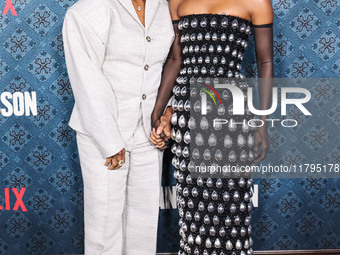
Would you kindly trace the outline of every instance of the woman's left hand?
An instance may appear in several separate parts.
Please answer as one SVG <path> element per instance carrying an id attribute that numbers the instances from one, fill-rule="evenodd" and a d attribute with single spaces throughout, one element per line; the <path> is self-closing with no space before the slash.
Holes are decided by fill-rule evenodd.
<path id="1" fill-rule="evenodd" d="M 255 135 L 254 153 L 255 158 L 254 162 L 258 162 L 264 159 L 265 159 L 266 156 L 270 146 L 269 143 L 268 135 L 268 131 L 266 126 L 261 126 L 263 127 L 259 127 L 257 131 L 256 130 Z M 261 149 L 261 153 L 259 156 L 259 146 Z"/>

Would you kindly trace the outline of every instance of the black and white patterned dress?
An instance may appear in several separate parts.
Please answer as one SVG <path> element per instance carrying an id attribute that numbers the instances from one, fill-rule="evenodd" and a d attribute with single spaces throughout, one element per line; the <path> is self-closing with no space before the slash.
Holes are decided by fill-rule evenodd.
<path id="1" fill-rule="evenodd" d="M 183 59 L 182 67 L 173 90 L 175 97 L 172 103 L 173 110 L 171 138 L 175 141 L 171 149 L 175 155 L 171 163 L 176 167 L 175 176 L 177 180 L 177 201 L 179 209 L 180 219 L 179 224 L 181 237 L 179 255 L 193 254 L 212 255 L 248 255 L 253 254 L 252 245 L 253 241 L 250 236 L 252 229 L 250 223 L 251 219 L 250 212 L 252 208 L 250 200 L 252 194 L 250 189 L 252 185 L 252 178 L 223 178 L 193 177 L 190 173 L 190 165 L 192 157 L 190 149 L 190 106 L 190 80 L 195 79 L 204 79 L 208 77 L 216 77 L 243 78 L 240 66 L 247 43 L 248 37 L 251 32 L 251 22 L 238 17 L 220 14 L 194 14 L 181 17 L 178 24 L 181 36 Z M 252 149 L 254 139 L 252 131 L 248 128 L 232 127 L 225 132 L 224 147 L 222 154 L 224 164 L 230 163 L 242 165 L 250 165 L 254 157 Z M 202 155 L 204 150 L 194 152 Z"/>

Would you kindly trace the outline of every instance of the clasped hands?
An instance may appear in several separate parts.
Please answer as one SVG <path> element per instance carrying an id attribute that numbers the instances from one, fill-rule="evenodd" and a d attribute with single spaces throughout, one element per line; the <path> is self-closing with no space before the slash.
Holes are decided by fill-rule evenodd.
<path id="1" fill-rule="evenodd" d="M 170 138 L 170 132 L 171 126 L 170 121 L 172 114 L 172 108 L 168 107 L 165 112 L 164 115 L 159 118 L 157 122 L 158 125 L 157 128 L 153 127 L 153 129 L 150 135 L 150 140 L 158 149 L 162 150 L 166 149 Z M 125 148 L 124 148 L 116 154 L 110 157 L 106 158 L 106 160 L 104 165 L 108 167 L 108 170 L 115 170 L 120 168 L 125 162 Z"/>
<path id="2" fill-rule="evenodd" d="M 170 137 L 170 132 L 171 126 L 170 119 L 171 121 L 172 112 L 171 107 L 168 107 L 165 112 L 163 116 L 160 117 L 159 121 L 159 125 L 156 130 L 153 126 L 153 128 L 150 137 L 150 141 L 158 148 L 161 150 L 167 149 L 167 143 Z M 268 129 L 266 125 L 258 128 L 254 135 L 255 144 L 254 142 L 254 154 L 255 158 L 253 162 L 255 163 L 263 160 L 266 158 L 270 145 L 269 147 Z"/>
<path id="3" fill-rule="evenodd" d="M 172 114 L 172 110 L 171 107 L 168 107 L 165 112 L 164 115 L 159 118 L 157 122 L 158 125 L 156 129 L 154 126 L 150 135 L 149 140 L 154 144 L 156 148 L 162 150 L 166 149 L 170 138 L 171 123 L 170 122 Z M 264 126 L 259 128 L 255 133 L 255 141 L 254 148 L 255 158 L 254 162 L 259 162 L 265 158 L 269 149 L 269 143 L 267 127 Z M 111 170 L 120 168 L 125 162 L 125 147 L 121 151 L 111 157 L 106 158 L 105 166 L 108 166 L 108 169 Z M 259 153 L 259 147 L 262 150 Z"/>
<path id="4" fill-rule="evenodd" d="M 170 140 L 169 141 L 170 137 L 171 124 L 170 122 L 172 114 L 172 107 L 167 107 L 163 115 L 159 118 L 154 121 L 152 130 L 149 139 L 155 146 L 157 149 L 162 150 L 166 149 Z"/>

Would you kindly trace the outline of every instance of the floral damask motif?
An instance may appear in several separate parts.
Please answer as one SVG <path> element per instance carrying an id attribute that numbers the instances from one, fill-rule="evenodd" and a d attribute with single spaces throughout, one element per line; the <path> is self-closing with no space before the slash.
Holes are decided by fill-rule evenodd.
<path id="1" fill-rule="evenodd" d="M 315 125 L 312 129 L 303 136 L 303 141 L 310 146 L 310 148 L 316 151 L 320 150 L 329 140 L 330 136 L 329 132 L 323 127 L 319 125 Z"/>
<path id="2" fill-rule="evenodd" d="M 12 2 L 15 7 L 15 9 L 18 14 L 18 15 L 22 15 L 21 13 L 24 9 L 32 0 L 12 0 Z"/>
<path id="3" fill-rule="evenodd" d="M 11 46 L 11 51 L 15 53 L 18 51 L 23 52 L 27 49 L 27 45 L 26 47 L 24 43 L 27 42 L 27 37 L 23 36 L 17 37 L 18 36 L 13 36 L 13 38 L 11 38 L 11 43 L 12 41 L 13 46 Z"/>
<path id="4" fill-rule="evenodd" d="M 292 217 L 296 214 L 296 212 L 302 208 L 304 204 L 302 200 L 292 191 L 288 191 L 275 205 L 275 209 L 279 212 L 280 216 L 286 218 L 284 219 L 288 219 Z"/>
<path id="5" fill-rule="evenodd" d="M 24 184 L 24 183 L 27 179 L 27 177 L 23 174 L 19 176 L 15 175 L 13 175 L 10 177 L 10 181 L 11 180 L 13 184 L 12 183 L 12 188 L 15 188 L 20 189 L 21 187 L 25 187 Z"/>
<path id="6" fill-rule="evenodd" d="M 44 188 L 40 188 L 28 199 L 27 203 L 28 207 L 37 215 L 41 217 L 47 213 L 53 206 L 55 204 L 55 200 Z"/>
<path id="7" fill-rule="evenodd" d="M 332 38 L 327 38 L 324 37 L 320 38 L 320 44 L 322 44 L 322 46 L 323 47 L 319 48 L 319 52 L 323 54 L 324 53 L 327 51 L 329 52 L 327 53 L 331 53 L 335 51 L 335 47 L 334 43 L 336 42 L 336 39 L 331 37 Z"/>
<path id="8" fill-rule="evenodd" d="M 83 188 L 82 186 L 79 190 L 72 195 L 72 199 L 71 199 L 73 204 L 77 206 L 80 210 L 83 210 L 84 200 L 83 193 L 84 195 Z"/>
<path id="9" fill-rule="evenodd" d="M 287 9 L 289 8 L 291 4 L 288 2 L 286 1 L 288 0 L 278 0 L 277 3 L 276 3 L 272 6 L 276 9 L 279 9 L 284 8 L 282 9 Z"/>
<path id="10" fill-rule="evenodd" d="M 38 144 L 25 159 L 27 163 L 29 163 L 36 171 L 41 172 L 49 166 L 55 157 L 44 145 L 40 144 Z"/>
<path id="11" fill-rule="evenodd" d="M 273 43 L 274 59 L 276 65 L 280 64 L 293 52 L 294 48 L 294 46 L 291 41 L 288 40 L 287 37 L 280 33 L 274 39 Z"/>
<path id="12" fill-rule="evenodd" d="M 61 56 L 64 57 L 64 51 L 63 42 L 62 33 L 58 33 L 52 40 L 50 44 L 50 47 Z"/>
<path id="13" fill-rule="evenodd" d="M 32 224 L 31 220 L 26 217 L 23 213 L 19 212 L 15 212 L 5 223 L 3 226 L 3 230 L 4 229 L 13 237 L 17 239 L 21 238 L 32 226 Z"/>
<path id="14" fill-rule="evenodd" d="M 337 247 L 337 237 L 334 233 L 330 232 L 327 232 L 320 240 L 318 243 L 320 244 L 318 246 L 324 249 L 336 249 Z"/>
<path id="15" fill-rule="evenodd" d="M 305 180 L 309 183 L 306 185 L 306 189 L 309 190 L 313 189 L 318 190 L 320 190 L 321 186 L 321 179 L 308 178 Z"/>
<path id="16" fill-rule="evenodd" d="M 22 92 L 27 91 L 27 87 L 28 85 L 26 81 L 21 77 L 20 76 L 16 76 L 10 83 L 9 87 L 12 91 L 13 93 L 18 92 Z"/>
<path id="17" fill-rule="evenodd" d="M 47 250 L 48 250 L 53 247 L 55 243 L 51 238 L 47 236 L 47 234 L 42 231 L 39 230 L 31 236 L 31 238 L 25 243 L 25 247 L 30 253 L 31 254 L 47 254 Z"/>
<path id="18" fill-rule="evenodd" d="M 49 178 L 49 182 L 60 192 L 64 194 L 71 189 L 74 184 L 78 181 L 78 177 L 77 176 L 71 169 L 66 166 L 62 166 Z"/>
<path id="19" fill-rule="evenodd" d="M 271 250 L 284 250 L 293 249 L 297 249 L 298 245 L 296 241 L 288 234 L 284 234 L 271 246 Z"/>
<path id="20" fill-rule="evenodd" d="M 317 144 L 322 145 L 326 143 L 328 137 L 328 133 L 324 130 L 317 131 L 315 130 L 310 133 L 310 135 L 313 139 L 314 138 L 311 143 L 312 145 L 316 145 Z"/>
<path id="21" fill-rule="evenodd" d="M 272 236 L 274 232 L 278 230 L 278 226 L 276 222 L 267 214 L 263 214 L 260 218 L 255 224 L 254 228 L 257 238 L 258 238 L 262 241 L 264 241 Z"/>
<path id="22" fill-rule="evenodd" d="M 290 76 L 293 78 L 305 78 L 311 76 L 315 71 L 315 67 L 305 56 L 301 55 L 293 61 L 286 70 L 286 75 Z"/>
<path id="23" fill-rule="evenodd" d="M 322 34 L 313 44 L 313 50 L 323 61 L 327 61 L 333 57 L 339 50 L 340 44 L 340 40 L 337 36 L 332 30 L 328 30 Z"/>
<path id="24" fill-rule="evenodd" d="M 25 144 L 25 138 L 24 140 L 25 132 L 23 130 L 19 130 L 17 133 L 15 130 L 12 130 L 9 134 L 9 136 L 12 138 L 8 141 L 11 143 L 9 144 L 13 146 L 17 144 L 21 145 Z"/>
<path id="25" fill-rule="evenodd" d="M 60 208 L 48 221 L 52 228 L 57 232 L 62 234 L 68 231 L 72 225 L 74 225 L 77 221 L 76 217 L 75 217 L 65 208 Z"/>
<path id="26" fill-rule="evenodd" d="M 326 211 L 331 214 L 336 214 L 340 207 L 340 193 L 338 189 L 336 188 L 332 188 L 322 197 L 320 198 L 319 203 L 325 211 Z"/>
<path id="27" fill-rule="evenodd" d="M 35 71 L 37 74 L 41 74 L 43 71 L 45 74 L 49 74 L 47 73 L 51 72 L 52 68 L 48 66 L 52 63 L 52 60 L 48 58 L 42 59 L 43 58 L 38 58 L 35 61 L 36 66 L 37 64 L 37 69 L 36 67 Z"/>
<path id="28" fill-rule="evenodd" d="M 35 151 L 33 154 L 34 159 L 35 157 L 34 165 L 38 167 L 38 166 L 42 165 L 47 166 L 50 162 L 49 158 L 50 154 L 48 151 L 38 152 L 40 151 Z"/>
<path id="29" fill-rule="evenodd" d="M 275 187 L 272 186 L 275 184 L 276 184 L 276 180 L 272 178 L 270 179 L 265 179 L 261 180 L 261 191 L 266 192 L 274 193 L 273 192 L 275 191 Z"/>
<path id="30" fill-rule="evenodd" d="M 330 93 L 331 87 L 329 84 L 324 84 L 322 85 L 317 85 L 315 89 L 316 93 L 315 92 L 314 97 L 318 100 L 322 99 L 327 100 L 331 97 Z"/>
<path id="31" fill-rule="evenodd" d="M 50 89 L 58 98 L 60 100 L 63 102 L 65 102 L 69 101 L 73 99 L 73 95 L 71 85 L 66 71 L 59 76 L 57 80 L 54 81 L 50 87 Z"/>
<path id="32" fill-rule="evenodd" d="M 273 7 L 273 9 L 275 13 L 278 17 L 282 18 L 288 14 L 291 9 L 293 9 L 298 2 L 298 0 L 274 0 L 272 1 Z"/>
<path id="33" fill-rule="evenodd" d="M 58 16 L 46 5 L 41 3 L 27 19 L 26 22 L 38 35 L 42 36 L 46 35 L 51 28 L 55 25 L 58 20 Z"/>
<path id="34" fill-rule="evenodd" d="M 338 194 L 333 194 L 335 195 L 329 194 L 328 193 L 325 197 L 325 201 L 326 199 L 327 201 L 325 204 L 325 205 L 327 208 L 334 207 L 335 209 L 339 208 L 340 203 L 339 198 L 340 200 L 340 195 Z"/>
<path id="35" fill-rule="evenodd" d="M 277 54 L 281 56 L 281 57 L 286 55 L 287 54 L 287 50 L 285 49 L 288 44 L 286 41 L 283 41 L 279 42 L 275 41 L 273 46 L 275 54 L 274 52 L 275 57 Z"/>
<path id="36" fill-rule="evenodd" d="M 290 23 L 290 27 L 296 34 L 300 39 L 305 40 L 312 34 L 312 32 L 316 30 L 321 24 L 321 23 L 320 19 L 316 16 L 314 12 L 312 12 L 310 8 L 304 8 Z"/>
<path id="37" fill-rule="evenodd" d="M 339 1 L 337 0 L 313 0 L 315 1 L 317 5 L 320 9 L 322 11 L 327 15 L 331 15 L 336 9 L 336 8 L 340 6 Z"/>
<path id="38" fill-rule="evenodd" d="M 303 30 L 310 31 L 311 31 L 313 26 L 312 26 L 311 22 L 314 20 L 314 16 L 310 15 L 307 15 L 307 17 L 303 17 L 301 14 L 297 19 L 297 20 L 299 24 L 296 28 L 298 30 L 296 31 L 302 32 Z"/>
<path id="39" fill-rule="evenodd" d="M 313 233 L 317 231 L 323 223 L 322 221 L 313 211 L 309 210 L 302 216 L 300 218 L 295 224 L 295 227 L 299 232 L 307 237 L 310 237 Z"/>
<path id="40" fill-rule="evenodd" d="M 46 51 L 42 51 L 29 63 L 28 68 L 31 73 L 39 80 L 42 81 L 46 81 L 57 69 L 59 65 L 57 61 Z"/>
<path id="41" fill-rule="evenodd" d="M 17 152 L 23 149 L 26 144 L 32 139 L 32 135 L 18 123 L 15 123 L 2 137 L 2 141 L 9 146 L 12 150 Z"/>
<path id="42" fill-rule="evenodd" d="M 338 1 L 336 0 L 323 0 L 322 2 L 321 0 L 321 5 L 324 9 L 325 8 L 329 5 L 329 7 L 335 7 L 337 5 Z"/>
<path id="43" fill-rule="evenodd" d="M 49 26 L 50 24 L 50 23 L 47 19 L 51 16 L 49 12 L 48 11 L 44 11 L 42 12 L 36 12 L 33 16 L 36 20 L 37 21 L 33 22 L 33 26 L 36 28 L 45 27 L 45 28 Z"/>
<path id="44" fill-rule="evenodd" d="M 316 178 L 312 178 L 308 177 L 308 178 L 301 179 L 299 182 L 299 184 L 304 191 L 311 197 L 316 197 L 317 194 L 326 187 L 329 182 L 329 180 L 327 179 Z"/>
<path id="45" fill-rule="evenodd" d="M 305 157 L 297 148 L 294 147 L 292 148 L 284 154 L 280 162 L 281 163 L 285 165 L 290 165 L 294 166 L 299 165 L 306 162 L 306 158 Z"/>
<path id="46" fill-rule="evenodd" d="M 33 115 L 29 117 L 39 128 L 42 128 L 49 124 L 52 119 L 57 115 L 57 112 L 55 108 L 47 99 L 43 97 L 39 97 L 38 101 L 37 110 L 37 115 L 33 116 Z"/>
<path id="47" fill-rule="evenodd" d="M 57 130 L 58 134 L 57 139 L 61 142 L 65 140 L 66 141 L 71 141 L 73 140 L 73 136 L 71 135 L 72 129 L 68 128 L 70 127 L 65 127 L 60 126 Z"/>
<path id="48" fill-rule="evenodd" d="M 44 105 L 43 107 L 39 106 L 37 108 L 37 115 L 35 117 L 37 121 L 40 121 L 42 117 L 44 120 L 48 120 L 50 117 L 50 116 L 48 112 L 50 111 L 50 106 L 48 105 Z"/>
<path id="49" fill-rule="evenodd" d="M 63 119 L 49 134 L 50 136 L 54 141 L 57 144 L 61 147 L 64 148 L 68 147 L 74 140 L 74 132 L 68 125 L 69 120 L 67 119 Z"/>

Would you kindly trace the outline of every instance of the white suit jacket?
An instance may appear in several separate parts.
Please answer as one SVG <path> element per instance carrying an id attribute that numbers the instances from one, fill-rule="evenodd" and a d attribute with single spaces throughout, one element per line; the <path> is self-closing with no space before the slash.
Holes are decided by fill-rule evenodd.
<path id="1" fill-rule="evenodd" d="M 117 153 L 125 146 L 125 142 L 131 137 L 136 126 L 140 107 L 142 112 L 145 132 L 149 137 L 151 130 L 151 116 L 160 83 L 162 68 L 174 38 L 174 33 L 167 0 L 146 0 L 145 29 L 140 21 L 132 4 L 131 0 L 80 0 L 67 10 L 62 31 L 66 64 L 71 85 L 75 99 L 75 103 L 69 123 L 70 128 L 91 136 L 104 157 L 108 157 Z"/>

